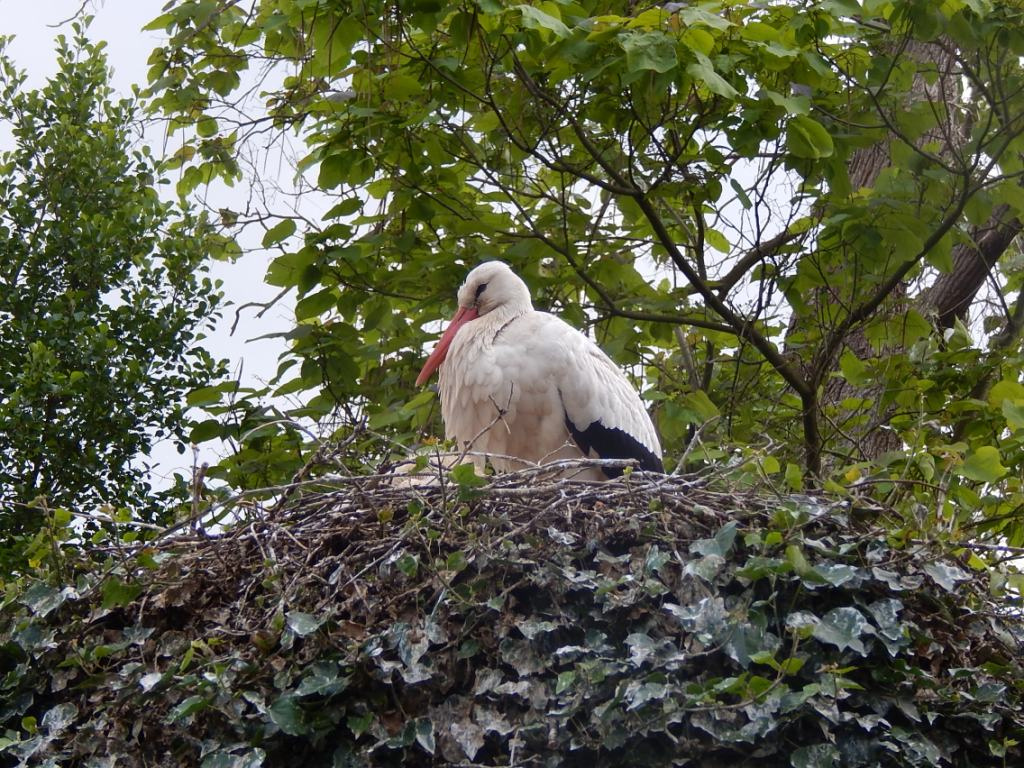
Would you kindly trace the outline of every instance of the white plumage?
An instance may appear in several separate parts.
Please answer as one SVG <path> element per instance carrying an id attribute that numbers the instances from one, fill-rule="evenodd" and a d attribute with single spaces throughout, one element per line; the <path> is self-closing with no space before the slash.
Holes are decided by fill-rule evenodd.
<path id="1" fill-rule="evenodd" d="M 640 469 L 662 471 L 661 450 L 654 427 L 637 393 L 622 372 L 594 342 L 556 316 L 534 310 L 527 286 L 505 263 L 492 260 L 472 269 L 458 293 L 459 310 L 416 379 L 420 386 L 440 367 L 439 391 L 447 438 L 474 454 L 486 454 L 496 469 L 505 471 L 572 457 L 635 458 Z M 602 479 L 619 474 L 622 470 L 589 468 L 573 475 L 587 479 Z M 484 460 L 478 455 L 473 458 L 480 467 Z"/>

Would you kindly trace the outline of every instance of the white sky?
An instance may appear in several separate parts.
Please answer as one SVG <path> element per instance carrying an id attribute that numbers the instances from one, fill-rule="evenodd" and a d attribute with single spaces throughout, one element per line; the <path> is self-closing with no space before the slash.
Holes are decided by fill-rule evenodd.
<path id="1" fill-rule="evenodd" d="M 108 61 L 113 70 L 113 86 L 118 94 L 129 96 L 133 84 L 145 84 L 148 57 L 162 39 L 161 33 L 141 30 L 147 23 L 160 15 L 165 0 L 85 0 L 85 8 L 95 17 L 88 31 L 91 39 L 106 41 Z M 83 0 L 0 0 L 0 34 L 15 37 L 6 49 L 16 66 L 28 75 L 27 87 L 38 87 L 57 70 L 53 39 L 59 34 L 71 35 L 70 24 L 57 26 L 75 15 L 83 5 Z M 244 309 L 234 337 L 229 333 L 236 314 L 233 306 L 225 307 L 222 319 L 205 344 L 215 357 L 230 359 L 233 372 L 241 366 L 243 385 L 252 385 L 273 377 L 284 342 L 278 340 L 246 342 L 256 336 L 287 330 L 292 326 L 291 302 L 270 309 L 262 320 L 255 319 L 256 309 Z M 214 264 L 213 275 L 223 281 L 226 300 L 238 305 L 254 301 L 267 301 L 277 293 L 262 280 L 270 254 L 252 252 L 233 264 Z M 193 457 L 190 453 L 180 457 L 168 444 L 154 451 L 160 474 L 168 476 L 175 471 L 190 474 Z M 219 446 L 201 445 L 200 461 L 215 461 Z M 155 153 L 161 153 L 160 136 L 150 139 Z M 240 189 L 235 192 L 243 202 L 246 194 Z"/>

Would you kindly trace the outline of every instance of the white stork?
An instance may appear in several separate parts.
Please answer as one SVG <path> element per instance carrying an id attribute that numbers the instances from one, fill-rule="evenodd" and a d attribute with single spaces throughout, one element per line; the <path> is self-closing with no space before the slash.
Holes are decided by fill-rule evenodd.
<path id="1" fill-rule="evenodd" d="M 534 310 L 527 286 L 505 263 L 491 260 L 471 270 L 458 292 L 458 311 L 424 365 L 415 383 L 422 386 L 439 367 L 439 391 L 446 437 L 475 454 L 474 461 L 482 469 L 484 453 L 498 471 L 505 471 L 572 458 L 636 459 L 639 469 L 662 472 L 661 448 L 651 420 L 634 388 L 616 365 L 593 341 L 555 316 Z M 585 479 L 605 479 L 622 474 L 622 468 L 588 468 L 573 475 Z"/>

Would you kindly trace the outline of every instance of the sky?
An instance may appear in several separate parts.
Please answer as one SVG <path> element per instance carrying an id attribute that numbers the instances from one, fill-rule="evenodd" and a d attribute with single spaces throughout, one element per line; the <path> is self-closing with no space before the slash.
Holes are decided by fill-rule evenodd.
<path id="1" fill-rule="evenodd" d="M 113 70 L 112 85 L 119 95 L 130 96 L 133 84 L 145 83 L 148 55 L 161 43 L 161 32 L 141 30 L 150 21 L 159 16 L 166 0 L 84 0 L 85 9 L 95 17 L 88 31 L 91 39 L 106 41 L 109 63 Z M 70 24 L 64 23 L 83 7 L 83 0 L 0 0 L 1 33 L 14 38 L 7 48 L 8 55 L 28 77 L 27 87 L 39 87 L 57 70 L 53 39 L 59 34 L 71 35 Z M 231 326 L 235 319 L 235 306 L 227 306 L 206 344 L 213 356 L 230 360 L 232 372 L 241 371 L 243 385 L 255 385 L 272 377 L 277 367 L 279 353 L 285 348 L 280 340 L 249 340 L 270 333 L 288 330 L 294 322 L 289 303 L 285 302 L 269 310 L 262 319 L 256 317 L 257 309 L 243 309 L 236 333 L 231 334 Z M 214 264 L 212 275 L 222 281 L 226 299 L 234 305 L 270 300 L 277 292 L 262 281 L 267 263 L 273 255 L 258 251 L 248 253 L 233 264 Z M 161 486 L 160 476 L 169 477 L 177 470 L 190 475 L 193 458 L 190 452 L 180 457 L 171 445 L 160 445 L 154 450 L 153 458 L 157 463 L 156 485 Z M 222 448 L 205 443 L 200 449 L 199 461 L 215 461 Z M 156 154 L 162 152 L 160 135 L 148 138 Z M 245 190 L 238 189 L 232 192 L 245 201 Z M 241 201 L 236 210 L 245 205 Z"/>

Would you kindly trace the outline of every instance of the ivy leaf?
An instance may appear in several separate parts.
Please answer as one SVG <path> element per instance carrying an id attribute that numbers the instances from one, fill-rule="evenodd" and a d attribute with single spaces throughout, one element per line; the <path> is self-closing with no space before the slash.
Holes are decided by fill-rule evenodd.
<path id="1" fill-rule="evenodd" d="M 65 598 L 64 592 L 42 583 L 36 583 L 24 592 L 19 601 L 31 610 L 36 615 L 44 617 L 57 608 L 64 602 Z"/>
<path id="2" fill-rule="evenodd" d="M 837 746 L 830 744 L 819 744 L 800 747 L 794 750 L 790 758 L 790 765 L 794 768 L 833 768 L 839 765 L 841 756 Z"/>
<path id="3" fill-rule="evenodd" d="M 422 717 L 415 720 L 415 734 L 416 742 L 426 751 L 433 756 L 436 745 L 435 741 L 434 726 L 433 722 L 427 717 Z"/>
<path id="4" fill-rule="evenodd" d="M 188 697 L 172 709 L 167 718 L 168 722 L 172 723 L 187 719 L 196 713 L 206 708 L 209 704 L 204 697 L 197 695 Z"/>
<path id="5" fill-rule="evenodd" d="M 899 600 L 887 598 L 874 602 L 868 606 L 868 610 L 875 622 L 877 629 L 877 635 L 885 645 L 891 657 L 895 658 L 901 649 L 906 646 L 909 642 L 905 635 L 904 625 L 899 619 L 899 612 L 904 608 Z"/>
<path id="6" fill-rule="evenodd" d="M 947 563 L 937 561 L 925 563 L 922 568 L 936 583 L 948 592 L 953 592 L 956 588 L 957 582 L 969 580 L 969 576 L 963 571 L 957 567 Z"/>
<path id="7" fill-rule="evenodd" d="M 850 649 L 862 655 L 866 653 L 865 647 L 860 638 L 866 634 L 874 634 L 874 629 L 864 615 L 854 607 L 841 607 L 832 610 L 825 614 L 814 628 L 813 636 L 820 641 L 837 646 L 841 650 Z"/>
<path id="8" fill-rule="evenodd" d="M 110 576 L 101 586 L 102 606 L 106 609 L 128 605 L 138 597 L 142 590 L 142 586 L 137 583 L 125 583 L 116 576 Z"/>
<path id="9" fill-rule="evenodd" d="M 814 567 L 815 572 L 831 585 L 837 587 L 848 583 L 858 579 L 860 575 L 857 569 L 845 563 L 820 563 Z"/>
<path id="10" fill-rule="evenodd" d="M 476 474 L 475 466 L 471 463 L 467 463 L 456 466 L 451 470 L 450 475 L 452 480 L 458 487 L 460 500 L 470 500 L 480 493 L 479 489 L 487 484 L 486 478 Z"/>
<path id="11" fill-rule="evenodd" d="M 291 611 L 286 614 L 286 622 L 289 628 L 298 636 L 304 637 L 317 631 L 324 622 L 324 618 L 319 618 L 308 613 L 296 611 Z"/>
<path id="12" fill-rule="evenodd" d="M 275 724 L 285 733 L 291 736 L 303 736 L 307 731 L 305 720 L 305 713 L 295 696 L 291 694 L 285 694 L 279 698 L 269 707 L 268 711 L 271 721 Z"/>
<path id="13" fill-rule="evenodd" d="M 735 521 L 730 521 L 717 532 L 712 539 L 703 539 L 693 542 L 690 546 L 690 551 L 704 556 L 715 555 L 725 558 L 730 553 L 734 545 L 739 524 Z"/>
<path id="14" fill-rule="evenodd" d="M 655 654 L 657 649 L 655 644 L 651 637 L 644 633 L 632 633 L 626 637 L 625 642 L 629 649 L 630 662 L 635 666 L 640 667 Z"/>
<path id="15" fill-rule="evenodd" d="M 75 719 L 78 715 L 79 711 L 78 707 L 73 703 L 67 702 L 68 703 L 59 704 L 48 710 L 42 719 L 41 726 L 52 735 L 58 734 L 64 731 Z"/>
<path id="16" fill-rule="evenodd" d="M 416 555 L 409 553 L 405 553 L 394 562 L 399 571 L 409 578 L 415 578 L 418 572 L 419 565 L 419 561 Z"/>
<path id="17" fill-rule="evenodd" d="M 445 569 L 457 573 L 466 569 L 469 565 L 469 561 L 463 551 L 458 550 L 449 554 L 445 560 Z"/>
<path id="18" fill-rule="evenodd" d="M 485 741 L 485 733 L 479 725 L 469 720 L 453 722 L 450 728 L 452 736 L 469 760 L 474 760 L 478 752 L 483 748 Z"/>
<path id="19" fill-rule="evenodd" d="M 262 748 L 251 748 L 242 754 L 234 754 L 230 752 L 220 750 L 207 755 L 201 764 L 200 768 L 261 768 L 265 765 L 266 753 Z"/>
<path id="20" fill-rule="evenodd" d="M 331 695 L 345 689 L 350 681 L 346 678 L 339 678 L 337 665 L 330 662 L 318 661 L 310 665 L 300 684 L 295 690 L 296 696 L 321 695 Z"/>

